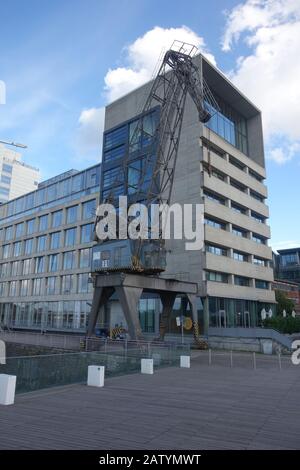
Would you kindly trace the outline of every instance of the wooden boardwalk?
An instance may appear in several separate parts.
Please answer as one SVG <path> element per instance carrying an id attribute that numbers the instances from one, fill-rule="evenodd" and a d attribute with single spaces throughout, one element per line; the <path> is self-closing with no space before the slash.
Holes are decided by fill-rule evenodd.
<path id="1" fill-rule="evenodd" d="M 152 376 L 136 374 L 108 379 L 103 390 L 79 385 L 49 389 L 24 395 L 18 395 L 14 406 L 0 407 L 0 449 L 189 449 L 300 449 L 300 366 L 291 366 L 278 370 L 270 361 L 270 366 L 256 369 L 237 367 L 232 368 L 214 364 L 209 367 L 200 356 L 193 359 L 191 369 L 168 368 L 159 370 Z"/>

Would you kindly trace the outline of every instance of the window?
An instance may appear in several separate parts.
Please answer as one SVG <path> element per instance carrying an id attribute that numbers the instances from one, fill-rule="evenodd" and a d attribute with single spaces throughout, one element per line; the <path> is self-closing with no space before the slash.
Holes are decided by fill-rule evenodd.
<path id="1" fill-rule="evenodd" d="M 88 219 L 93 218 L 95 217 L 96 209 L 96 200 L 94 199 L 83 203 L 82 216 L 83 219 Z"/>
<path id="2" fill-rule="evenodd" d="M 257 180 L 257 181 L 262 182 L 264 181 L 264 178 L 255 172 L 253 170 L 249 169 L 249 175 Z"/>
<path id="3" fill-rule="evenodd" d="M 117 167 L 104 171 L 103 176 L 103 188 L 107 188 L 110 187 L 116 183 L 121 184 L 119 183 L 123 183 L 124 179 L 123 171 L 121 166 L 117 166 Z"/>
<path id="4" fill-rule="evenodd" d="M 257 265 L 264 266 L 266 266 L 266 261 L 263 259 L 257 257 L 253 257 L 253 263 Z"/>
<path id="5" fill-rule="evenodd" d="M 17 238 L 22 236 L 24 232 L 24 224 L 23 222 L 16 225 L 16 236 L 15 234 L 16 238 Z"/>
<path id="6" fill-rule="evenodd" d="M 92 241 L 93 239 L 93 224 L 87 224 L 82 226 L 81 227 L 81 243 L 87 243 Z"/>
<path id="7" fill-rule="evenodd" d="M 33 260 L 29 259 L 25 259 L 23 262 L 23 275 L 30 274 L 31 274 L 31 261 Z"/>
<path id="8" fill-rule="evenodd" d="M 28 238 L 25 242 L 25 255 L 29 255 L 33 253 L 33 238 L 29 239 Z"/>
<path id="9" fill-rule="evenodd" d="M 57 293 L 57 287 L 56 279 L 58 279 L 54 276 L 53 276 L 46 278 L 46 287 L 47 295 L 53 295 Z"/>
<path id="10" fill-rule="evenodd" d="M 0 266 L 0 276 L 1 278 L 5 277 L 4 278 L 9 276 L 10 272 L 10 263 L 2 263 Z"/>
<path id="11" fill-rule="evenodd" d="M 219 204 L 225 205 L 225 199 L 221 196 L 215 193 L 208 191 L 209 190 L 204 190 L 203 192 L 204 196 L 208 198 L 208 199 L 213 201 Z"/>
<path id="12" fill-rule="evenodd" d="M 50 249 L 56 249 L 60 247 L 60 232 L 55 232 L 50 235 Z"/>
<path id="13" fill-rule="evenodd" d="M 242 206 L 232 201 L 231 202 L 231 210 L 232 208 L 235 212 L 243 214 L 246 214 L 246 208 L 245 208 Z"/>
<path id="14" fill-rule="evenodd" d="M 8 226 L 10 227 L 6 227 L 5 232 L 5 241 L 10 241 L 13 237 L 13 226 Z"/>
<path id="15" fill-rule="evenodd" d="M 10 173 L 11 175 L 13 167 L 11 165 L 3 163 L 2 166 L 2 171 L 7 172 L 5 173 Z"/>
<path id="16" fill-rule="evenodd" d="M 224 248 L 213 245 L 207 245 L 206 247 L 206 251 L 220 256 L 227 256 L 227 250 Z"/>
<path id="17" fill-rule="evenodd" d="M 76 242 L 76 228 L 73 228 L 65 230 L 65 246 L 74 246 Z"/>
<path id="18" fill-rule="evenodd" d="M 224 230 L 226 230 L 226 223 L 218 221 L 214 219 L 207 217 L 205 217 L 204 222 L 206 224 L 212 227 Z"/>
<path id="19" fill-rule="evenodd" d="M 16 257 L 21 255 L 22 249 L 22 242 L 20 241 L 13 244 L 13 255 Z"/>
<path id="20" fill-rule="evenodd" d="M 21 279 L 20 290 L 20 296 L 25 296 L 30 295 L 30 280 L 26 279 L 22 280 Z"/>
<path id="21" fill-rule="evenodd" d="M 1 282 L 0 285 L 0 296 L 5 296 L 5 292 L 6 286 L 7 283 L 5 282 Z"/>
<path id="22" fill-rule="evenodd" d="M 67 224 L 73 223 L 77 221 L 77 213 L 78 205 L 67 208 Z"/>
<path id="23" fill-rule="evenodd" d="M 207 271 L 206 274 L 206 279 L 209 281 L 220 282 L 224 283 L 228 283 L 228 275 L 224 273 L 217 272 L 211 271 Z"/>
<path id="24" fill-rule="evenodd" d="M 266 244 L 266 239 L 263 237 L 257 234 L 253 233 L 252 236 L 252 240 L 256 242 L 257 243 L 262 244 Z"/>
<path id="25" fill-rule="evenodd" d="M 229 162 L 234 166 L 239 169 L 243 171 L 245 170 L 245 166 L 242 162 L 230 155 L 229 158 Z"/>
<path id="26" fill-rule="evenodd" d="M 0 187 L 0 194 L 4 196 L 9 196 L 9 192 L 10 192 L 9 188 L 5 188 L 1 186 Z"/>
<path id="27" fill-rule="evenodd" d="M 255 220 L 260 223 L 265 223 L 265 217 L 261 215 L 256 213 L 253 211 L 251 211 L 251 217 Z"/>
<path id="28" fill-rule="evenodd" d="M 64 270 L 73 269 L 75 266 L 75 251 L 68 251 L 70 252 L 65 252 L 63 256 L 63 268 Z"/>
<path id="29" fill-rule="evenodd" d="M 49 272 L 54 272 L 58 270 L 58 254 L 54 254 L 49 256 Z"/>
<path id="30" fill-rule="evenodd" d="M 117 147 L 125 142 L 127 138 L 127 126 L 125 125 L 123 126 L 118 128 L 105 134 L 104 139 L 104 149 L 105 151 L 114 147 Z"/>
<path id="31" fill-rule="evenodd" d="M 261 280 L 255 280 L 255 287 L 261 289 L 268 289 L 269 287 L 269 283 L 267 281 Z"/>
<path id="32" fill-rule="evenodd" d="M 66 276 L 62 276 L 62 294 L 67 294 L 72 293 L 74 292 L 74 288 L 73 275 L 64 275 Z"/>
<path id="33" fill-rule="evenodd" d="M 2 174 L 1 177 L 0 182 L 5 183 L 3 184 L 8 184 L 8 186 L 11 182 L 11 177 L 7 176 Z"/>
<path id="34" fill-rule="evenodd" d="M 37 257 L 35 260 L 35 273 L 43 273 L 45 269 L 45 257 Z"/>
<path id="35" fill-rule="evenodd" d="M 235 251 L 233 253 L 233 257 L 234 259 L 239 261 L 246 262 L 248 261 L 248 255 L 241 252 Z"/>
<path id="36" fill-rule="evenodd" d="M 235 226 L 232 226 L 232 233 L 236 235 L 237 236 L 247 238 L 247 231 L 245 231 L 245 230 Z"/>
<path id="37" fill-rule="evenodd" d="M 63 211 L 61 210 L 57 211 L 52 213 L 52 228 L 56 228 L 62 225 L 63 213 Z"/>
<path id="38" fill-rule="evenodd" d="M 234 279 L 234 284 L 240 286 L 249 286 L 249 278 L 242 276 L 236 276 L 235 274 Z"/>
<path id="39" fill-rule="evenodd" d="M 280 264 L 284 266 L 295 265 L 299 263 L 298 254 L 296 252 L 292 253 L 284 254 L 280 255 Z"/>
<path id="40" fill-rule="evenodd" d="M 123 144 L 121 145 L 105 152 L 104 153 L 104 161 L 106 162 L 110 162 L 116 160 L 125 156 L 125 145 Z"/>
<path id="41" fill-rule="evenodd" d="M 246 192 L 247 188 L 244 185 L 237 181 L 232 178 L 230 178 L 230 185 L 242 192 Z"/>
<path id="42" fill-rule="evenodd" d="M 2 255 L 3 259 L 5 259 L 9 258 L 10 254 L 10 245 L 3 245 Z"/>
<path id="43" fill-rule="evenodd" d="M 48 226 L 48 215 L 44 215 L 44 216 L 39 217 L 39 231 L 43 231 L 47 230 Z"/>
<path id="44" fill-rule="evenodd" d="M 211 175 L 222 181 L 225 181 L 225 175 L 221 172 L 220 171 L 213 168 L 211 171 Z"/>
<path id="45" fill-rule="evenodd" d="M 17 281 L 11 281 L 9 284 L 9 296 L 13 297 L 16 296 L 17 292 Z"/>
<path id="46" fill-rule="evenodd" d="M 13 276 L 17 276 L 21 274 L 21 261 L 16 261 L 12 263 L 11 275 Z"/>
<path id="47" fill-rule="evenodd" d="M 89 282 L 89 274 L 87 273 L 83 273 L 85 274 L 79 274 L 78 277 L 78 293 L 85 293 L 92 292 L 93 287 L 92 283 Z"/>
<path id="48" fill-rule="evenodd" d="M 250 196 L 255 199 L 259 201 L 260 202 L 264 203 L 264 199 L 266 199 L 261 195 L 252 190 L 250 190 Z"/>
<path id="49" fill-rule="evenodd" d="M 45 235 L 37 237 L 37 252 L 45 251 L 46 249 L 47 237 L 48 236 Z"/>
<path id="50" fill-rule="evenodd" d="M 32 219 L 27 221 L 27 235 L 33 234 L 35 230 L 35 219 Z"/>
<path id="51" fill-rule="evenodd" d="M 43 279 L 41 278 L 37 278 L 33 279 L 33 295 L 35 296 L 39 296 L 43 294 L 42 289 L 42 283 Z"/>
<path id="52" fill-rule="evenodd" d="M 90 267 L 91 259 L 91 249 L 89 248 L 85 249 L 80 250 L 80 268 L 86 268 Z"/>

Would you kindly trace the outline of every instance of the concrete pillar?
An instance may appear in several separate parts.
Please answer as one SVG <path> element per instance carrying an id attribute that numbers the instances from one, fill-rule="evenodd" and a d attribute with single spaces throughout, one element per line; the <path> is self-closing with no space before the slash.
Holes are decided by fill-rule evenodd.
<path id="1" fill-rule="evenodd" d="M 128 327 L 129 334 L 132 340 L 137 340 L 141 338 L 142 334 L 139 317 L 139 300 L 141 296 L 143 289 L 138 287 L 117 286 L 115 289 L 123 311 Z"/>
<path id="2" fill-rule="evenodd" d="M 160 318 L 160 324 L 159 339 L 163 341 L 167 329 L 168 323 L 168 321 L 172 312 L 174 303 L 176 298 L 176 293 L 170 292 L 161 292 L 160 295 L 161 300 L 163 308 L 162 311 Z"/>

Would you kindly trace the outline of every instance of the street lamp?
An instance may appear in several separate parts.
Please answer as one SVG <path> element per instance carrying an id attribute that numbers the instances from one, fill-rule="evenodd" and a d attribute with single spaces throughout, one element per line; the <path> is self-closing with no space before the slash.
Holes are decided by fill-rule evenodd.
<path id="1" fill-rule="evenodd" d="M 20 148 L 26 149 L 27 147 L 28 146 L 20 143 L 10 142 L 9 142 L 1 140 L 0 139 L 0 143 L 3 144 L 4 144 Z"/>

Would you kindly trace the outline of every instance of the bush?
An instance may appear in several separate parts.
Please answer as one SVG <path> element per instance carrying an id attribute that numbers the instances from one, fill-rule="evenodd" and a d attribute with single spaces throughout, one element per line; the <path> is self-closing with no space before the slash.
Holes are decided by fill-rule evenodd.
<path id="1" fill-rule="evenodd" d="M 300 317 L 296 317 L 294 318 L 291 316 L 284 317 L 280 316 L 269 318 L 268 318 L 262 322 L 264 327 L 273 328 L 281 332 L 282 333 L 289 334 L 296 333 L 300 333 Z"/>

